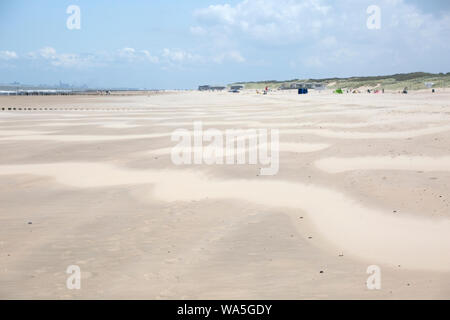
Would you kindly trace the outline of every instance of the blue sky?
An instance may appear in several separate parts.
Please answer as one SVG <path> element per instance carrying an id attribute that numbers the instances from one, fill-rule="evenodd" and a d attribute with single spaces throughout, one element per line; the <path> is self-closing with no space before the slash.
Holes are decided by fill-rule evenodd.
<path id="1" fill-rule="evenodd" d="M 0 4 L 0 83 L 18 82 L 32 84 L 65 82 L 95 87 L 182 88 L 194 88 L 201 84 L 225 84 L 236 81 L 332 77 L 336 76 L 375 75 L 417 71 L 450 72 L 450 0 L 239 0 L 227 1 L 193 0 L 187 1 L 153 0 L 149 1 L 91 0 L 2 0 Z M 69 16 L 66 12 L 69 5 L 78 5 L 81 11 L 81 30 L 69 30 L 65 24 Z M 368 29 L 366 23 L 369 16 L 366 11 L 370 5 L 377 5 L 381 11 L 381 29 Z"/>

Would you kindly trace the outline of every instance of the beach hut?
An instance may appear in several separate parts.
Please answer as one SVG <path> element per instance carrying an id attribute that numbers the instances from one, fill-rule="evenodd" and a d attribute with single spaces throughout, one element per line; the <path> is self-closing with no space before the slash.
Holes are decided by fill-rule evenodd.
<path id="1" fill-rule="evenodd" d="M 322 91 L 326 89 L 326 86 L 323 84 L 315 84 L 314 89 L 318 91 Z"/>
<path id="2" fill-rule="evenodd" d="M 244 89 L 244 86 L 242 85 L 234 85 L 230 87 L 230 90 L 240 90 Z"/>
<path id="3" fill-rule="evenodd" d="M 240 85 L 233 85 L 235 86 L 231 86 L 229 92 L 235 93 L 239 93 L 240 91 L 240 90 L 244 89 L 244 86 Z"/>
<path id="4" fill-rule="evenodd" d="M 226 87 L 222 86 L 214 86 L 209 88 L 211 89 L 209 90 L 214 91 L 222 91 L 226 89 Z"/>
<path id="5" fill-rule="evenodd" d="M 211 87 L 208 85 L 201 85 L 203 86 L 199 86 L 198 90 L 201 91 L 209 91 Z"/>

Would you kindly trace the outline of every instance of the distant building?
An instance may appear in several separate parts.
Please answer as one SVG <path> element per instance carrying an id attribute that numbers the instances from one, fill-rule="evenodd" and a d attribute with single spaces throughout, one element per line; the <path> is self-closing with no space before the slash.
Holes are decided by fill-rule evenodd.
<path id="1" fill-rule="evenodd" d="M 304 83 L 294 83 L 290 85 L 290 88 L 293 89 L 300 89 L 305 88 Z"/>
<path id="2" fill-rule="evenodd" d="M 226 89 L 226 87 L 222 86 L 215 86 L 205 85 L 201 85 L 203 86 L 199 86 L 198 89 L 200 91 L 221 91 Z"/>
<path id="3" fill-rule="evenodd" d="M 70 88 L 70 85 L 69 84 L 63 83 L 60 79 L 59 84 L 59 88 L 64 89 Z"/>
<path id="4" fill-rule="evenodd" d="M 222 86 L 213 86 L 215 87 L 210 87 L 210 90 L 213 91 L 222 91 L 226 89 L 226 87 Z"/>
<path id="5" fill-rule="evenodd" d="M 242 85 L 234 85 L 230 87 L 231 92 L 232 91 L 236 91 L 236 90 L 238 91 L 244 89 L 244 86 Z"/>
<path id="6" fill-rule="evenodd" d="M 285 83 L 283 83 L 279 88 L 279 90 L 288 90 L 290 89 L 290 85 Z"/>
<path id="7" fill-rule="evenodd" d="M 200 91 L 208 91 L 212 88 L 208 85 L 201 85 L 203 86 L 199 86 L 198 89 Z"/>
<path id="8" fill-rule="evenodd" d="M 314 89 L 316 90 L 320 90 L 318 91 L 324 90 L 326 89 L 326 85 L 324 84 L 315 84 Z"/>
<path id="9" fill-rule="evenodd" d="M 286 83 L 281 85 L 279 89 L 281 90 L 285 90 L 296 89 L 294 90 L 303 89 L 308 89 L 323 90 L 324 85 L 323 84 L 315 83 L 299 82 L 295 82 L 297 83 Z"/>

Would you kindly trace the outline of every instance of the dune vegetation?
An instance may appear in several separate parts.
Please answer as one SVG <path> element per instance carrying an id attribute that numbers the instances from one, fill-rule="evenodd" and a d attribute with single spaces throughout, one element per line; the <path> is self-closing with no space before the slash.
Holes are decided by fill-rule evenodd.
<path id="1" fill-rule="evenodd" d="M 339 78 L 313 79 L 294 79 L 286 81 L 279 81 L 273 80 L 250 82 L 241 82 L 230 84 L 231 85 L 244 85 L 246 89 L 262 89 L 267 86 L 274 90 L 283 87 L 290 87 L 291 84 L 298 83 L 313 83 L 322 84 L 329 89 L 336 89 L 340 88 L 345 89 L 372 88 L 383 88 L 387 90 L 401 90 L 406 87 L 410 90 L 414 90 L 427 89 L 426 83 L 433 83 L 432 88 L 445 88 L 450 87 L 450 72 L 445 74 L 443 73 L 436 74 L 420 72 L 414 72 L 416 73 L 399 74 L 380 76 L 361 77 Z"/>

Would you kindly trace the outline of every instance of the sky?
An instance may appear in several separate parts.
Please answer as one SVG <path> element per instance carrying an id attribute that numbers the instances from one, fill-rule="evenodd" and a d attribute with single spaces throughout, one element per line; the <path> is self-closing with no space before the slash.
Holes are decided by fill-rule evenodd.
<path id="1" fill-rule="evenodd" d="M 191 89 L 203 84 L 222 85 L 238 81 L 278 80 L 380 75 L 421 71 L 437 73 L 450 71 L 450 0 L 195 0 L 35 0 L 0 0 L 0 83 L 49 84 L 66 83 L 96 87 L 117 87 L 160 89 Z M 67 13 L 67 9 L 74 5 L 80 9 L 79 28 L 73 28 L 73 11 Z M 379 7 L 379 12 L 367 9 L 374 6 Z"/>

